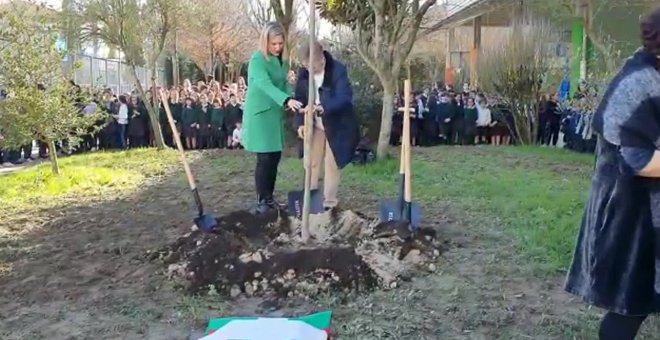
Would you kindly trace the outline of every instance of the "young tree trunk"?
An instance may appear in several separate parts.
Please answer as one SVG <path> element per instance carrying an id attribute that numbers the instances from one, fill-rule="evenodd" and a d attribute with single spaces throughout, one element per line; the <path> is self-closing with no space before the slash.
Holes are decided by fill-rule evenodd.
<path id="1" fill-rule="evenodd" d="M 172 64 L 173 80 L 174 86 L 179 86 L 180 84 L 180 73 L 179 66 L 178 41 L 178 37 L 176 29 L 174 32 L 174 43 L 173 41 L 174 52 L 172 58 Z"/>
<path id="2" fill-rule="evenodd" d="M 540 126 L 539 116 L 539 112 L 540 106 L 538 102 L 532 105 L 531 104 L 531 109 L 530 113 L 534 122 L 534 126 L 532 127 L 531 134 L 531 144 L 535 144 L 538 139 L 538 134 Z M 537 98 L 541 96 L 538 94 L 535 96 Z"/>
<path id="3" fill-rule="evenodd" d="M 60 175 L 60 171 L 59 162 L 58 160 L 57 153 L 54 141 L 51 138 L 47 141 L 49 157 L 51 164 L 52 171 L 53 175 L 58 176 Z"/>
<path id="4" fill-rule="evenodd" d="M 395 89 L 396 83 L 394 78 L 387 79 L 381 77 L 381 81 L 383 88 L 381 124 L 377 147 L 377 159 L 382 160 L 386 159 L 388 155 L 389 146 L 394 108 L 393 102 L 395 93 Z"/>
<path id="5" fill-rule="evenodd" d="M 514 117 L 514 127 L 517 137 L 517 142 L 521 145 L 532 145 L 535 143 L 535 139 L 533 139 L 533 131 L 537 126 L 531 124 L 531 118 L 528 105 L 518 102 L 513 107 L 512 113 Z"/>
<path id="6" fill-rule="evenodd" d="M 439 73 L 439 68 L 440 64 L 438 63 L 432 63 L 433 70 L 432 75 L 431 83 L 435 83 L 437 81 Z"/>
<path id="7" fill-rule="evenodd" d="M 159 122 L 158 111 L 157 113 L 156 103 L 152 103 L 148 100 L 145 100 L 149 98 L 146 93 L 137 75 L 136 66 L 131 64 L 131 70 L 134 77 L 136 81 L 136 85 L 141 98 L 142 98 L 149 115 L 152 128 L 154 135 L 155 146 L 158 150 L 162 150 L 166 148 L 162 134 Z M 155 67 L 151 69 L 153 75 L 157 71 Z M 155 81 L 154 83 L 154 91 L 155 89 Z"/>

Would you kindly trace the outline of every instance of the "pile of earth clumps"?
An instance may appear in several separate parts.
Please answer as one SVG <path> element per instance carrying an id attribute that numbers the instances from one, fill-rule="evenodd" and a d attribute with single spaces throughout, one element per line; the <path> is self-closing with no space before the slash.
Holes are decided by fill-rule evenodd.
<path id="1" fill-rule="evenodd" d="M 150 254 L 151 258 L 162 260 L 167 266 L 167 275 L 179 285 L 193 293 L 208 291 L 231 297 L 246 296 L 308 297 L 327 292 L 345 292 L 367 291 L 379 288 L 396 288 L 398 280 L 406 280 L 425 271 L 433 271 L 442 249 L 432 230 L 424 229 L 414 234 L 409 231 L 407 225 L 395 222 L 380 223 L 350 210 L 333 210 L 322 214 L 310 216 L 310 229 L 313 239 L 309 244 L 303 244 L 300 237 L 300 221 L 287 215 L 285 211 L 275 211 L 262 215 L 254 215 L 246 211 L 237 211 L 221 218 L 216 232 L 211 234 L 195 230 L 185 235 L 169 246 Z"/>

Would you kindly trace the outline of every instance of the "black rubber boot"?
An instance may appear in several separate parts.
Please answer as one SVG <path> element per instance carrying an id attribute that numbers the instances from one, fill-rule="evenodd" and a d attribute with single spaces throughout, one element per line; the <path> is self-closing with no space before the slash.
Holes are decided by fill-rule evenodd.
<path id="1" fill-rule="evenodd" d="M 263 199 L 259 198 L 255 209 L 255 213 L 258 214 L 264 214 L 271 210 L 272 209 L 267 200 L 265 199 Z"/>

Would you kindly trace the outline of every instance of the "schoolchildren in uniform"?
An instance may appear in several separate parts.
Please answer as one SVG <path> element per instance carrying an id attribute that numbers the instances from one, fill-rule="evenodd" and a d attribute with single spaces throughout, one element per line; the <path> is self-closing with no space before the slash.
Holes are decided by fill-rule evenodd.
<path id="1" fill-rule="evenodd" d="M 463 111 L 464 112 L 463 119 L 463 130 L 461 144 L 466 145 L 474 145 L 477 132 L 477 121 L 479 116 L 475 101 L 473 98 L 468 98 L 466 106 Z"/>
<path id="2" fill-rule="evenodd" d="M 211 127 L 211 107 L 208 101 L 208 96 L 203 93 L 200 97 L 200 102 L 197 108 L 196 120 L 197 128 L 197 147 L 200 149 L 205 149 L 210 147 Z"/>
<path id="3" fill-rule="evenodd" d="M 185 147 L 190 150 L 197 148 L 197 123 L 196 110 L 193 104 L 193 99 L 189 97 L 185 99 L 184 105 L 181 112 L 181 122 L 182 134 L 185 140 Z"/>
<path id="4" fill-rule="evenodd" d="M 226 145 L 226 132 L 227 130 L 225 124 L 225 109 L 222 104 L 222 100 L 219 98 L 215 98 L 212 105 L 211 112 L 211 127 L 212 147 L 224 148 Z"/>

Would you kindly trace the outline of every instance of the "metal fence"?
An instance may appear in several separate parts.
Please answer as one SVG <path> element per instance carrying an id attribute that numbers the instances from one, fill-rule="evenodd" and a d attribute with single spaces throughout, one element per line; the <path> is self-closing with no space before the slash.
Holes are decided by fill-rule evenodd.
<path id="1" fill-rule="evenodd" d="M 75 70 L 74 77 L 74 81 L 79 85 L 83 87 L 96 88 L 111 88 L 116 94 L 131 92 L 135 87 L 135 78 L 129 66 L 121 61 L 114 59 L 99 58 L 86 55 L 76 55 L 75 62 L 79 67 Z M 151 73 L 148 69 L 139 66 L 136 71 L 137 77 L 145 88 L 145 90 L 150 87 Z M 160 68 L 158 78 L 162 80 L 165 79 L 165 70 Z M 65 66 L 71 67 L 71 61 L 66 61 L 70 64 Z"/>

